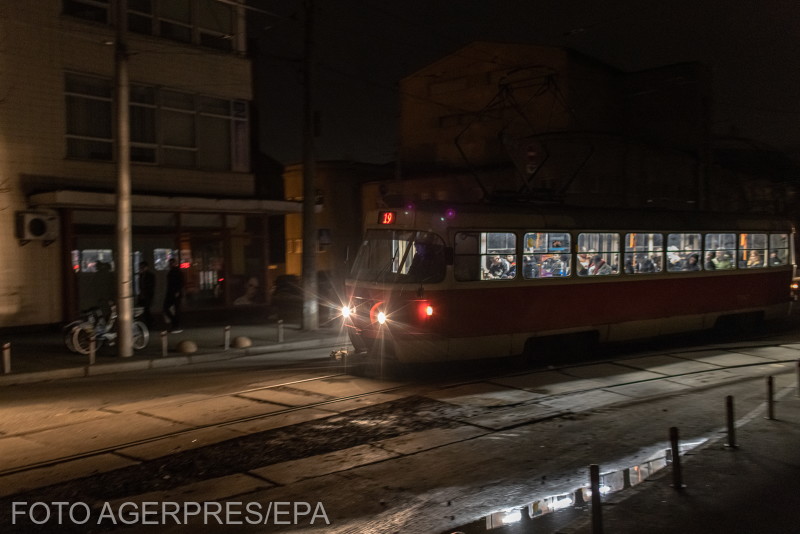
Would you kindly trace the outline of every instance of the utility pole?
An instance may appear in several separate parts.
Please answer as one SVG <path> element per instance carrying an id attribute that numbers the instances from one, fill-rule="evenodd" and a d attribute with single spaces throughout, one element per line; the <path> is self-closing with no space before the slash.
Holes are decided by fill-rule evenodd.
<path id="1" fill-rule="evenodd" d="M 312 101 L 313 69 L 313 0 L 304 0 L 305 22 L 304 55 L 303 120 L 303 240 L 302 250 L 303 308 L 302 324 L 303 330 L 317 330 L 319 325 L 318 300 L 317 262 L 316 258 L 318 242 L 315 208 L 316 202 L 314 143 L 314 114 Z"/>
<path id="2" fill-rule="evenodd" d="M 118 356 L 123 357 L 133 357 L 133 347 L 132 330 L 133 324 L 131 251 L 132 247 L 131 230 L 130 138 L 129 121 L 129 94 L 128 55 L 126 35 L 127 23 L 127 0 L 117 0 L 116 5 L 115 79 L 116 95 L 117 143 L 117 226 L 116 230 L 117 252 L 117 308 Z"/>

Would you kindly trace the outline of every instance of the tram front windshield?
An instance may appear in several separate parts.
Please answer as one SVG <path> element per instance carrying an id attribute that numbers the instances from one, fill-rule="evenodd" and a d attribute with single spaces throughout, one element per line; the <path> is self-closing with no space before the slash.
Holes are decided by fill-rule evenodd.
<path id="1" fill-rule="evenodd" d="M 427 232 L 404 230 L 376 230 L 367 231 L 350 274 L 350 278 L 362 281 L 393 283 L 431 283 L 443 280 L 445 273 L 445 264 L 444 243 L 438 235 Z"/>

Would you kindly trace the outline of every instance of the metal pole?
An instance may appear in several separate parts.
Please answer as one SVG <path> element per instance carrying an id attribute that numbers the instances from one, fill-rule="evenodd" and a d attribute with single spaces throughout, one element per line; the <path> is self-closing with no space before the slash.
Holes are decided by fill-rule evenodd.
<path id="1" fill-rule="evenodd" d="M 168 352 L 168 332 L 166 331 L 161 331 L 160 335 L 161 337 L 161 354 L 162 358 L 167 356 Z"/>
<path id="2" fill-rule="evenodd" d="M 733 448 L 737 447 L 735 434 L 734 415 L 734 401 L 733 396 L 726 396 L 726 417 L 728 440 L 726 447 Z"/>
<path id="3" fill-rule="evenodd" d="M 670 437 L 672 456 L 672 461 L 673 487 L 678 490 L 682 490 L 685 486 L 683 482 L 680 458 L 679 441 L 678 427 L 671 427 L 669 431 L 670 433 Z"/>
<path id="4" fill-rule="evenodd" d="M 11 371 L 11 343 L 3 343 L 2 351 L 3 357 L 2 364 L 2 368 L 3 374 L 9 374 Z"/>
<path id="5" fill-rule="evenodd" d="M 231 327 L 232 326 L 228 325 L 224 327 L 224 349 L 225 351 L 229 350 L 230 345 Z"/>
<path id="6" fill-rule="evenodd" d="M 313 77 L 313 0 L 304 0 L 305 20 L 303 105 L 304 118 L 303 123 L 303 174 L 302 259 L 303 303 L 302 326 L 304 330 L 317 330 L 319 325 L 317 297 L 318 291 L 316 254 L 318 240 L 315 209 L 316 201 L 314 142 L 315 129 L 314 113 L 312 101 Z"/>
<path id="7" fill-rule="evenodd" d="M 797 361 L 796 370 L 796 377 L 797 383 L 796 392 L 796 396 L 800 397 L 800 360 Z"/>
<path id="8" fill-rule="evenodd" d="M 602 512 L 600 488 L 600 479 L 599 466 L 596 464 L 591 464 L 590 467 L 591 510 L 592 516 L 592 534 L 603 534 Z"/>
<path id="9" fill-rule="evenodd" d="M 283 343 L 284 341 L 284 327 L 283 320 L 278 320 L 277 323 L 277 342 L 279 343 Z"/>
<path id="10" fill-rule="evenodd" d="M 771 420 L 775 420 L 774 413 L 774 380 L 773 376 L 767 376 L 767 419 Z"/>
<path id="11" fill-rule="evenodd" d="M 116 230 L 117 250 L 116 264 L 117 276 L 117 310 L 118 356 L 123 357 L 133 357 L 133 309 L 131 252 L 132 248 L 131 225 L 130 139 L 128 54 L 126 37 L 127 23 L 127 0 L 117 0 L 116 7 L 115 79 L 116 83 L 116 110 L 117 130 L 116 137 L 117 159 L 117 226 Z"/>

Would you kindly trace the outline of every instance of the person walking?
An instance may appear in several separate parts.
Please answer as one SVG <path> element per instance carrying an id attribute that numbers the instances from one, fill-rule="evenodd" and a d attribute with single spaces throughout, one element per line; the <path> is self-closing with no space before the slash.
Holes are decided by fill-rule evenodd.
<path id="1" fill-rule="evenodd" d="M 163 308 L 165 321 L 169 324 L 171 333 L 179 333 L 183 331 L 180 326 L 180 307 L 183 290 L 183 277 L 177 262 L 176 258 L 169 258 L 169 269 L 167 273 L 166 290 Z"/>
<path id="2" fill-rule="evenodd" d="M 139 264 L 139 292 L 137 301 L 137 305 L 143 308 L 142 316 L 142 320 L 148 328 L 152 328 L 153 324 L 153 319 L 151 313 L 151 309 L 155 294 L 155 274 L 149 269 L 149 265 L 147 261 L 141 261 Z"/>

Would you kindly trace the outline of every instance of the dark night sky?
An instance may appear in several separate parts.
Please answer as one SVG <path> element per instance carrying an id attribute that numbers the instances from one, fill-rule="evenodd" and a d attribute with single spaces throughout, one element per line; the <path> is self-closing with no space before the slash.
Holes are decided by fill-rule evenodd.
<path id="1" fill-rule="evenodd" d="M 396 142 L 397 81 L 471 42 L 479 40 L 569 47 L 626 72 L 686 61 L 701 61 L 711 67 L 713 77 L 715 134 L 739 135 L 778 149 L 800 152 L 800 3 L 795 0 L 605 0 L 394 0 L 315 0 L 316 81 L 314 85 L 315 108 L 321 112 L 321 134 L 316 141 L 317 160 L 348 159 L 378 163 L 393 162 Z M 301 0 L 250 0 L 251 4 L 281 16 L 264 18 L 257 14 L 250 23 L 251 34 L 258 35 L 264 56 L 257 65 L 268 84 L 257 97 L 262 114 L 263 152 L 286 164 L 301 160 L 302 134 L 301 64 L 303 29 Z"/>

